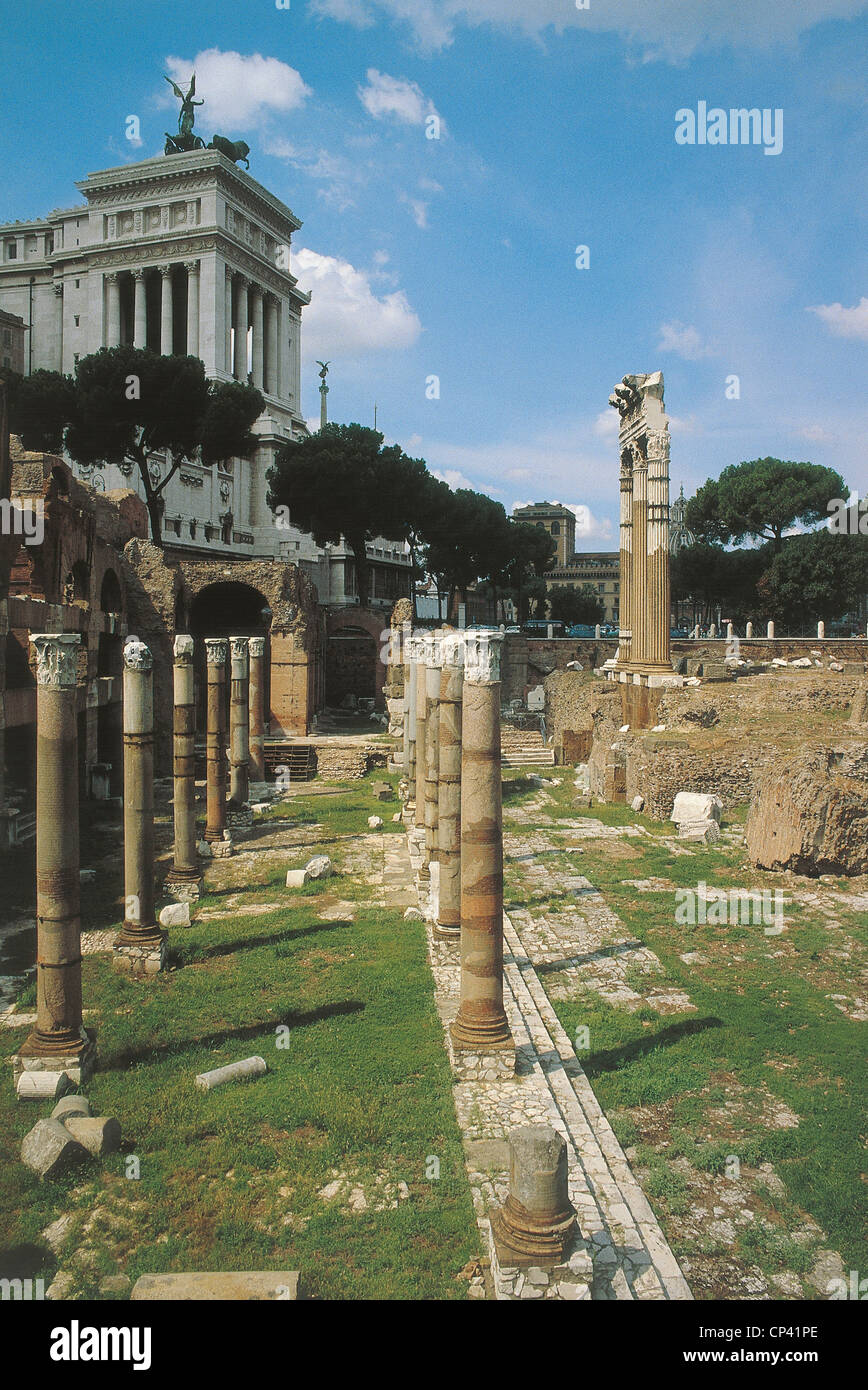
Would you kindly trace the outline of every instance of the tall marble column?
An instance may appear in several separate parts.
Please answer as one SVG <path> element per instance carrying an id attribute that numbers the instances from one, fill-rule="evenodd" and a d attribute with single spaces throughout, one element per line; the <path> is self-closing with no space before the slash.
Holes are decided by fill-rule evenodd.
<path id="1" fill-rule="evenodd" d="M 173 351 L 173 300 L 172 269 L 171 265 L 160 265 L 161 286 L 160 351 L 162 355 L 171 355 Z"/>
<path id="2" fill-rule="evenodd" d="M 267 393 L 273 395 L 278 395 L 278 303 L 274 295 L 268 294 L 265 302 L 266 324 L 265 386 Z"/>
<path id="3" fill-rule="evenodd" d="M 56 319 L 56 326 L 55 330 L 56 338 L 55 370 L 62 373 L 63 369 L 64 306 L 63 293 L 63 281 L 56 281 L 53 286 L 55 297 Z"/>
<path id="4" fill-rule="evenodd" d="M 174 862 L 164 885 L 167 893 L 180 901 L 192 901 L 200 896 L 203 884 L 197 853 L 195 790 L 195 719 L 193 662 L 194 641 L 191 635 L 179 634 L 174 639 L 174 711 L 173 756 L 174 787 L 173 802 L 174 832 Z"/>
<path id="5" fill-rule="evenodd" d="M 456 939 L 460 936 L 461 911 L 461 779 L 462 711 L 464 669 L 464 633 L 446 633 L 441 642 L 441 669 L 439 707 L 439 752 L 438 848 L 439 873 L 438 910 L 434 926 L 435 934 Z"/>
<path id="6" fill-rule="evenodd" d="M 252 334 L 252 369 L 253 385 L 262 391 L 264 384 L 263 290 L 258 286 L 252 286 L 250 291 Z"/>
<path id="7" fill-rule="evenodd" d="M 134 334 L 133 338 L 134 348 L 143 349 L 147 347 L 147 303 L 145 270 L 141 267 L 132 271 L 134 282 Z"/>
<path id="8" fill-rule="evenodd" d="M 188 356 L 199 356 L 199 302 L 200 294 L 199 261 L 187 261 L 185 265 L 187 276 L 187 333 L 186 350 Z"/>
<path id="9" fill-rule="evenodd" d="M 228 644 L 225 638 L 206 638 L 207 688 L 206 783 L 206 820 L 205 841 L 212 846 L 223 842 L 226 825 L 226 762 L 225 735 L 226 725 L 225 702 L 226 665 Z"/>
<path id="10" fill-rule="evenodd" d="M 670 558 L 669 544 L 670 530 L 669 482 L 669 426 L 664 424 L 662 430 L 649 432 L 647 439 L 648 463 L 648 524 L 647 537 L 648 559 L 648 660 L 651 666 L 667 671 L 671 671 L 671 633 Z"/>
<path id="11" fill-rule="evenodd" d="M 505 1071 L 514 1070 L 514 1048 L 503 1004 L 503 869 L 500 725 L 502 633 L 468 629 L 464 634 L 465 642 L 462 732 L 461 833 L 461 975 L 459 1011 L 450 1028 L 455 1053 L 500 1054 Z"/>
<path id="12" fill-rule="evenodd" d="M 648 460 L 639 451 L 634 455 L 633 472 L 633 519 L 632 534 L 633 550 L 632 583 L 633 632 L 631 647 L 631 662 L 634 667 L 647 664 L 649 660 L 648 599 Z"/>
<path id="13" fill-rule="evenodd" d="M 248 280 L 242 276 L 237 276 L 235 281 L 236 291 L 235 320 L 234 375 L 241 382 L 247 382 L 248 370 L 247 340 L 249 321 L 248 298 Z"/>
<path id="14" fill-rule="evenodd" d="M 425 746 L 427 711 L 426 648 L 424 633 L 420 633 L 416 645 L 416 767 L 415 794 L 415 827 L 424 834 L 425 820 Z"/>
<path id="15" fill-rule="evenodd" d="M 623 451 L 620 472 L 620 539 L 619 600 L 619 647 L 617 661 L 619 667 L 628 667 L 631 657 L 633 613 L 632 600 L 633 568 L 633 483 L 632 460 L 628 451 Z"/>
<path id="16" fill-rule="evenodd" d="M 265 726 L 265 638 L 261 636 L 253 636 L 248 639 L 249 665 L 249 769 L 250 781 L 263 783 L 266 779 L 264 752 Z"/>
<path id="17" fill-rule="evenodd" d="M 107 287 L 107 322 L 106 345 L 111 348 L 120 345 L 120 305 L 119 276 L 117 272 L 111 272 L 105 276 Z"/>
<path id="18" fill-rule="evenodd" d="M 410 725 L 410 674 L 411 670 L 410 659 L 410 646 L 412 634 L 412 624 L 404 623 L 401 628 L 401 661 L 403 676 L 403 704 L 402 749 L 401 762 L 404 778 L 408 777 L 409 763 Z"/>
<path id="19" fill-rule="evenodd" d="M 408 735 L 407 756 L 405 775 L 408 785 L 408 800 L 415 804 L 416 786 L 416 738 L 418 669 L 417 654 L 417 642 L 415 636 L 411 636 L 408 648 L 409 663 L 407 667 L 407 692 L 408 702 L 405 723 Z"/>
<path id="20" fill-rule="evenodd" d="M 249 671 L 248 662 L 248 638 L 240 636 L 232 636 L 229 640 L 231 653 L 230 718 L 230 763 L 231 769 L 230 792 L 230 803 L 233 809 L 239 809 L 247 803 L 249 796 L 249 721 L 248 690 Z"/>
<path id="21" fill-rule="evenodd" d="M 36 1025 L 12 1061 L 16 1084 L 21 1072 L 36 1070 L 65 1071 L 80 1085 L 92 1073 L 95 1045 L 82 1026 L 79 860 L 79 813 L 76 690 L 80 638 L 78 634 L 32 634 L 36 656 L 37 710 L 36 781 L 37 790 L 36 893 L 37 1014 Z"/>
<path id="22" fill-rule="evenodd" d="M 233 287 L 234 275 L 228 264 L 225 269 L 225 369 L 229 374 L 233 374 L 232 332 L 234 325 Z"/>
<path id="23" fill-rule="evenodd" d="M 113 949 L 113 965 L 134 975 L 156 974 L 165 965 L 167 934 L 157 925 L 155 916 L 153 754 L 154 732 L 153 659 L 149 647 L 137 638 L 130 637 L 123 648 L 124 809 L 125 918 Z"/>
<path id="24" fill-rule="evenodd" d="M 441 638 L 439 632 L 425 634 L 426 662 L 426 701 L 427 711 L 425 731 L 425 856 L 431 872 L 431 866 L 438 863 L 439 769 L 439 710 L 441 667 Z M 436 894 L 436 872 L 431 873 Z"/>

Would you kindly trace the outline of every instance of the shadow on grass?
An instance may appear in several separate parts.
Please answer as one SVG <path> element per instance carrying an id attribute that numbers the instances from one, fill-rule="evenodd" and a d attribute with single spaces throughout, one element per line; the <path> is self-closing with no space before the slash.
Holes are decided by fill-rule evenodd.
<path id="1" fill-rule="evenodd" d="M 352 923 L 344 921 L 328 921 L 274 934 L 247 937 L 205 948 L 191 947 L 189 957 L 184 952 L 184 947 L 174 952 L 170 950 L 170 962 L 181 968 L 186 964 L 200 963 L 204 960 L 225 956 L 257 948 L 264 945 L 290 944 L 296 939 L 323 932 L 349 927 Z"/>
<path id="2" fill-rule="evenodd" d="M 556 973 L 566 968 L 580 966 L 591 963 L 602 957 L 614 958 L 622 954 L 638 950 L 643 948 L 643 943 L 637 940 L 633 940 L 606 947 L 600 947 L 593 951 L 582 955 L 575 955 L 552 961 L 538 963 L 530 968 L 535 970 L 538 975 L 543 975 L 549 973 Z"/>
<path id="3" fill-rule="evenodd" d="M 309 1026 L 330 1018 L 354 1014 L 363 1011 L 366 1006 L 361 1000 L 348 1000 L 320 1006 L 316 1009 L 304 1012 L 288 1011 L 280 1016 L 251 1024 L 160 1044 L 151 1043 L 123 1049 L 108 1055 L 99 1067 L 101 1072 L 125 1070 L 143 1060 L 150 1063 L 194 1049 L 205 1047 L 217 1047 L 232 1040 L 251 1040 L 258 1037 L 272 1037 L 278 1023 L 293 1029 Z"/>
<path id="4" fill-rule="evenodd" d="M 723 1021 L 713 1016 L 700 1019 L 692 1019 L 671 1025 L 656 1034 L 638 1039 L 621 1047 L 596 1053 L 581 1059 L 583 1069 L 589 1078 L 611 1071 L 619 1070 L 638 1058 L 643 1057 L 661 1047 L 668 1047 L 680 1042 L 683 1038 L 702 1033 L 712 1028 L 724 1027 Z"/>

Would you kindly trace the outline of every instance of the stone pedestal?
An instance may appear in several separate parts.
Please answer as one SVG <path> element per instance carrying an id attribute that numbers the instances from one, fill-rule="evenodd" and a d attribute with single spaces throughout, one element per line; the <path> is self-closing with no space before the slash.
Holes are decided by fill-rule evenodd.
<path id="1" fill-rule="evenodd" d="M 166 893 L 181 902 L 197 900 L 204 886 L 197 855 L 194 751 L 195 737 L 195 717 L 193 675 L 194 642 L 191 635 L 176 635 L 174 643 L 173 809 L 174 815 L 174 861 L 164 885 Z"/>
<path id="2" fill-rule="evenodd" d="M 264 753 L 265 725 L 265 637 L 254 637 L 248 638 L 249 670 L 249 779 L 255 783 L 265 782 L 266 776 Z"/>
<path id="3" fill-rule="evenodd" d="M 569 1199 L 566 1143 L 562 1136 L 548 1126 L 529 1126 L 512 1130 L 509 1136 L 510 1154 L 510 1191 L 504 1206 L 493 1214 L 491 1222 L 493 1236 L 501 1265 L 545 1267 L 560 1264 L 573 1240 L 576 1226 L 576 1213 Z"/>
<path id="4" fill-rule="evenodd" d="M 503 868 L 500 725 L 500 668 L 503 634 L 477 630 L 465 631 L 462 736 L 461 831 L 461 976 L 459 1012 L 450 1029 L 454 1051 L 510 1059 L 513 1069 L 515 1052 L 503 1003 Z"/>
<path id="5" fill-rule="evenodd" d="M 228 643 L 224 638 L 206 638 L 207 686 L 206 787 L 206 820 L 205 841 L 213 846 L 224 844 L 226 820 L 225 680 Z"/>
<path id="6" fill-rule="evenodd" d="M 125 920 L 113 947 L 113 965 L 136 976 L 158 973 L 165 964 L 168 933 L 160 928 L 155 917 L 154 864 L 153 727 L 154 723 L 152 654 L 146 644 L 131 636 L 124 648 L 123 703 L 124 751 L 124 830 Z"/>
<path id="7" fill-rule="evenodd" d="M 94 1069 L 95 1043 L 82 1027 L 79 822 L 76 693 L 80 636 L 76 634 L 34 634 L 31 639 L 36 651 L 37 703 L 37 821 L 36 878 L 37 962 L 37 1024 L 12 1061 L 16 1086 L 23 1071 L 63 1071 L 79 1085 L 86 1081 Z"/>
<path id="8" fill-rule="evenodd" d="M 441 667 L 439 709 L 438 856 L 439 865 L 438 912 L 434 919 L 435 935 L 458 939 L 460 935 L 461 909 L 461 782 L 462 706 L 464 670 L 464 633 L 446 633 L 441 642 Z"/>

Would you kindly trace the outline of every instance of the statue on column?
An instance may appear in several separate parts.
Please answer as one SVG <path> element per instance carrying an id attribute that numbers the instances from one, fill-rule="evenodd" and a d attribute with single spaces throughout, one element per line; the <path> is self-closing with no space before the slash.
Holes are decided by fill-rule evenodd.
<path id="1" fill-rule="evenodd" d="M 193 101 L 195 90 L 195 72 L 191 78 L 186 96 L 172 79 L 164 75 L 165 80 L 169 83 L 181 104 L 178 122 L 178 136 L 167 133 L 165 153 L 170 154 L 205 148 L 204 140 L 193 134 L 195 115 L 194 107 L 205 104 L 203 100 Z"/>

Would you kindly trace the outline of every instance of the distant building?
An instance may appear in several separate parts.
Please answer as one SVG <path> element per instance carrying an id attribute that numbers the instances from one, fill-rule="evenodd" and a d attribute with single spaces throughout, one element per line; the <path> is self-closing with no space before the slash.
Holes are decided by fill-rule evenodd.
<path id="1" fill-rule="evenodd" d="M 515 508 L 512 515 L 514 520 L 539 525 L 551 535 L 557 544 L 556 565 L 562 567 L 570 564 L 575 552 L 575 538 L 576 518 L 574 512 L 558 502 L 551 503 L 546 501 Z"/>
<path id="2" fill-rule="evenodd" d="M 619 619 L 620 591 L 620 554 L 616 552 L 593 552 L 575 553 L 570 564 L 556 567 L 545 574 L 549 593 L 570 586 L 581 590 L 586 584 L 593 588 L 604 609 L 603 623 L 617 623 Z"/>
<path id="3" fill-rule="evenodd" d="M 0 367 L 23 375 L 25 366 L 25 321 L 19 316 L 0 309 Z"/>
<path id="4" fill-rule="evenodd" d="M 684 489 L 682 484 L 679 497 L 671 504 L 670 513 L 670 538 L 669 545 L 670 553 L 674 555 L 680 550 L 696 543 L 696 536 L 687 528 L 686 519 L 687 500 L 684 495 Z"/>

